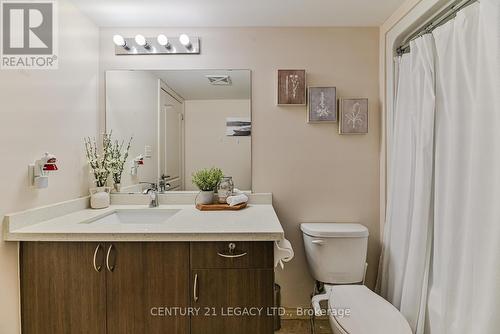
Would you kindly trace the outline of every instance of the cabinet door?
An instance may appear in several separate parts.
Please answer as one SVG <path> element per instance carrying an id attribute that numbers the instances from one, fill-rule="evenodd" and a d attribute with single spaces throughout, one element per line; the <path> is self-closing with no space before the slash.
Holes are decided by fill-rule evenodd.
<path id="1" fill-rule="evenodd" d="M 169 316 L 164 313 L 166 309 L 172 310 L 175 306 L 184 310 L 189 304 L 189 243 L 133 242 L 107 243 L 107 253 L 109 253 L 109 265 L 113 271 L 106 269 L 107 289 L 107 334 L 138 334 L 173 333 L 180 334 L 189 333 L 189 316 Z"/>
<path id="2" fill-rule="evenodd" d="M 247 334 L 273 334 L 273 319 L 271 315 L 273 303 L 273 293 L 274 271 L 269 269 L 197 269 L 191 271 L 192 289 L 192 306 L 199 309 L 198 315 L 192 317 L 191 324 L 191 334 L 228 334 L 232 333 Z M 254 313 L 250 315 L 242 314 L 244 310 Z"/>
<path id="3" fill-rule="evenodd" d="M 96 268 L 103 266 L 104 250 L 104 244 L 96 251 L 98 243 L 76 242 L 22 242 L 21 247 L 20 259 L 21 281 L 21 298 L 22 330 L 23 334 L 79 334 L 106 334 L 106 308 L 105 275 L 104 268 L 97 272 L 94 268 L 94 252 L 96 256 Z"/>

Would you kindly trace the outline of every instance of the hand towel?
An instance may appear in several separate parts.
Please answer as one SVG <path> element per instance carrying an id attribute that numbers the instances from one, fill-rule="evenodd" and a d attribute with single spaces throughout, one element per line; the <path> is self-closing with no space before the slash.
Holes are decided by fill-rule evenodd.
<path id="1" fill-rule="evenodd" d="M 290 241 L 284 238 L 284 239 L 277 241 L 275 241 L 274 246 L 274 265 L 276 268 L 279 264 L 283 270 L 284 268 L 284 262 L 288 262 L 292 260 L 294 256 L 294 252 L 291 244 Z"/>
<path id="2" fill-rule="evenodd" d="M 239 204 L 248 202 L 248 196 L 244 195 L 246 194 L 241 193 L 241 194 L 227 197 L 226 201 L 230 206 L 234 206 Z"/>

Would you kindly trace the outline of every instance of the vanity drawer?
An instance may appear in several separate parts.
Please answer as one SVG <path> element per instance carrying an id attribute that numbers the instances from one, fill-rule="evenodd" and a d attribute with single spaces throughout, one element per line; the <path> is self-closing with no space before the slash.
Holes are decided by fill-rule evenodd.
<path id="1" fill-rule="evenodd" d="M 274 262 L 274 251 L 272 242 L 261 242 L 241 241 L 225 242 L 195 242 L 191 243 L 191 268 L 195 269 L 214 268 L 273 268 Z"/>

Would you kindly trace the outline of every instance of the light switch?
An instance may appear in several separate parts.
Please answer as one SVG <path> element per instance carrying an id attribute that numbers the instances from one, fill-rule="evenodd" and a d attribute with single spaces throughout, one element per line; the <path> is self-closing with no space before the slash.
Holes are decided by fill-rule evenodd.
<path id="1" fill-rule="evenodd" d="M 152 147 L 150 145 L 146 145 L 144 151 L 144 157 L 150 159 L 148 158 L 152 158 Z"/>

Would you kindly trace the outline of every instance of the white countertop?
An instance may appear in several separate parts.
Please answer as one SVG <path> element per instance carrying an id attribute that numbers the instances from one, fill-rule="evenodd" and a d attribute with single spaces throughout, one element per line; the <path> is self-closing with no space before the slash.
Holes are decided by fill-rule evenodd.
<path id="1" fill-rule="evenodd" d="M 36 211 L 7 215 L 4 224 L 4 239 L 8 241 L 244 241 L 268 241 L 281 240 L 285 233 L 271 204 L 249 204 L 247 208 L 239 211 L 199 211 L 192 205 L 161 205 L 157 208 L 149 208 L 144 205 L 112 205 L 108 208 L 99 210 L 83 208 L 68 212 L 62 212 L 56 216 L 47 214 L 50 208 L 43 208 L 47 219 L 41 220 L 32 218 L 45 215 L 42 213 L 37 216 Z M 180 210 L 164 222 L 151 224 L 140 223 L 134 224 L 102 223 L 96 220 L 119 210 L 164 210 L 175 209 Z"/>

